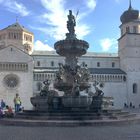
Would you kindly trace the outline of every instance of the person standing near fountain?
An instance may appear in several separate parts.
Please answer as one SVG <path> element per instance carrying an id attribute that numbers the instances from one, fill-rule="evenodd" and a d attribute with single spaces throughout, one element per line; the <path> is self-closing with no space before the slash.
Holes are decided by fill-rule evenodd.
<path id="1" fill-rule="evenodd" d="M 19 96 L 19 94 L 16 94 L 15 98 L 14 99 L 15 111 L 15 113 L 19 112 L 21 104 L 21 100 Z"/>

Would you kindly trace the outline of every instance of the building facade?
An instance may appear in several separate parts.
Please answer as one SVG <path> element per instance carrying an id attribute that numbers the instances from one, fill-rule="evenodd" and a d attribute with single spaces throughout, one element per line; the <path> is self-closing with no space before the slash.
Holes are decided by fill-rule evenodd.
<path id="1" fill-rule="evenodd" d="M 59 63 L 64 63 L 64 58 L 57 55 L 55 51 L 33 51 L 33 43 L 34 35 L 22 26 L 17 22 L 15 24 L 11 25 L 4 29 L 0 30 L 0 69 L 1 73 L 0 78 L 1 85 L 0 92 L 0 98 L 5 100 L 8 104 L 13 105 L 13 98 L 17 92 L 19 93 L 23 102 L 23 106 L 27 109 L 32 108 L 32 106 L 30 103 L 30 97 L 35 95 L 39 93 L 43 85 L 44 80 L 48 79 L 52 80 L 50 88 L 53 89 L 53 82 L 55 79 L 55 73 L 58 69 Z M 119 49 L 118 54 L 109 54 L 88 52 L 87 54 L 79 58 L 79 64 L 82 65 L 87 64 L 91 73 L 90 80 L 91 85 L 96 80 L 105 83 L 104 92 L 105 96 L 110 96 L 114 98 L 114 106 L 117 108 L 123 108 L 125 103 L 129 106 L 131 104 L 135 107 L 139 107 L 140 103 L 140 22 L 139 11 L 132 9 L 131 4 L 130 4 L 129 8 L 121 15 L 120 36 L 118 40 L 118 47 Z M 91 86 L 91 90 L 93 90 Z"/>
<path id="2" fill-rule="evenodd" d="M 33 70 L 34 66 L 33 65 L 33 58 L 29 55 L 32 53 L 33 47 L 34 37 L 33 33 L 32 33 L 22 26 L 17 22 L 1 30 L 0 31 L 0 84 L 0 99 L 3 99 L 6 103 L 7 104 L 13 107 L 14 105 L 13 100 L 17 92 L 20 96 L 22 101 L 23 106 L 28 109 L 32 108 L 32 106 L 30 102 L 30 98 L 33 94 Z"/>

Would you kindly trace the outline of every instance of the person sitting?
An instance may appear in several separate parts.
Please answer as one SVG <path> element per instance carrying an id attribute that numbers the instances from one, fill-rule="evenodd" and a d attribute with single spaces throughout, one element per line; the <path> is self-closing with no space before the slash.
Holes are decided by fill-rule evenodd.
<path id="1" fill-rule="evenodd" d="M 24 107 L 21 105 L 20 104 L 19 111 L 19 112 L 23 112 L 24 111 Z"/>
<path id="2" fill-rule="evenodd" d="M 1 101 L 0 105 L 3 110 L 6 106 L 6 104 L 3 100 L 2 98 Z"/>
<path id="3" fill-rule="evenodd" d="M 4 113 L 2 108 L 0 106 L 0 118 L 3 118 L 4 117 Z"/>
<path id="4" fill-rule="evenodd" d="M 7 105 L 6 107 L 5 116 L 6 117 L 11 117 L 9 118 L 14 117 L 14 115 L 13 111 L 11 107 Z"/>

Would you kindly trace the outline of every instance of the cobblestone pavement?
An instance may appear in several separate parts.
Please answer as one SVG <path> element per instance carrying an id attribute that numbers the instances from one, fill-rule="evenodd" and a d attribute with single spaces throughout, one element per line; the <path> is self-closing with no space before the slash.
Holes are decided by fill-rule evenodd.
<path id="1" fill-rule="evenodd" d="M 127 111 L 131 113 L 139 113 L 140 115 L 140 108 L 134 108 L 136 109 L 130 108 L 125 108 L 122 110 Z"/>
<path id="2" fill-rule="evenodd" d="M 136 124 L 134 125 L 116 126 L 106 126 L 84 127 L 26 127 L 8 126 L 0 126 L 0 140 L 140 140 L 140 124 Z"/>
<path id="3" fill-rule="evenodd" d="M 130 125 L 110 126 L 99 126 L 87 127 L 89 126 L 81 127 L 29 127 L 9 126 L 1 126 L 0 124 L 0 140 L 140 140 L 140 124 L 132 124 L 134 125 Z M 131 109 L 133 110 L 126 109 L 125 111 L 135 112 L 140 113 L 140 109 Z"/>

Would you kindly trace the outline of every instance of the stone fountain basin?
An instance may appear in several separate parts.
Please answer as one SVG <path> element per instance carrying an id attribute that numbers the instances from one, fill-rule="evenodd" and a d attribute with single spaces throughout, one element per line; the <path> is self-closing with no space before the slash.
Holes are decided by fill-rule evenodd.
<path id="1" fill-rule="evenodd" d="M 48 101 L 47 97 L 39 96 L 35 96 L 37 97 L 32 97 L 30 98 L 31 102 L 31 103 L 37 110 L 43 108 L 41 107 L 45 108 L 48 108 Z"/>
<path id="2" fill-rule="evenodd" d="M 72 54 L 76 56 L 79 56 L 84 55 L 89 47 L 89 46 L 88 42 L 84 41 L 85 40 L 73 39 L 64 39 L 66 40 L 61 40 L 56 42 L 54 45 L 55 48 L 57 53 L 62 56 L 66 56 L 70 54 Z"/>
<path id="3" fill-rule="evenodd" d="M 54 87 L 59 90 L 62 91 L 67 91 L 72 89 L 72 84 L 62 82 L 60 83 L 56 82 L 55 84 L 54 82 Z M 84 83 L 80 83 L 80 88 L 79 86 L 80 90 L 81 91 L 82 91 L 90 87 L 90 84 L 86 82 L 82 82 Z"/>
<path id="4" fill-rule="evenodd" d="M 79 96 L 63 96 L 62 99 L 62 103 L 64 107 L 71 108 L 86 108 L 90 106 L 92 102 L 92 97 L 91 97 L 84 95 L 83 96 L 81 95 Z"/>

